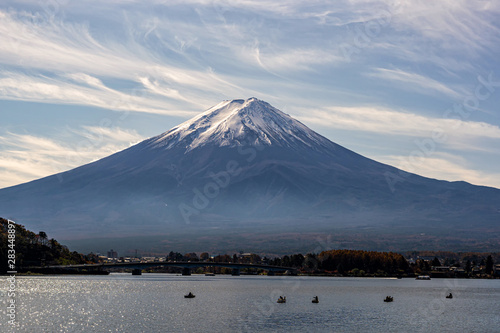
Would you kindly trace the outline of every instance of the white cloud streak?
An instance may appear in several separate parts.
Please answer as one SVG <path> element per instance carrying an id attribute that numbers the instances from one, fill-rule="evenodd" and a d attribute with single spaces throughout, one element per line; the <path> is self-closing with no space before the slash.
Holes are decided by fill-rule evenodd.
<path id="1" fill-rule="evenodd" d="M 391 135 L 416 136 L 430 137 L 433 131 L 441 131 L 444 135 L 460 137 L 467 139 L 472 137 L 500 139 L 500 127 L 482 122 L 467 121 L 455 119 L 437 118 L 431 118 L 409 112 L 387 109 L 376 107 L 350 107 L 337 106 L 309 111 L 305 115 L 297 117 L 305 123 L 312 123 L 326 127 L 384 134 Z"/>
<path id="2" fill-rule="evenodd" d="M 167 64 L 164 60 L 159 60 L 147 49 L 132 41 L 128 48 L 137 52 L 132 52 L 120 45 L 111 42 L 105 46 L 93 38 L 87 25 L 70 24 L 53 20 L 33 23 L 37 16 L 24 13 L 12 13 L 0 12 L 0 61 L 11 68 L 8 72 L 4 70 L 0 98 L 8 99 L 88 105 L 114 109 L 109 107 L 109 99 L 130 100 L 132 96 L 106 87 L 99 78 L 126 80 L 137 83 L 138 87 L 151 94 L 151 98 L 137 99 L 135 104 L 118 107 L 118 111 L 124 107 L 132 111 L 168 114 L 180 106 L 189 111 L 199 108 L 208 95 L 225 91 L 235 94 L 243 90 L 218 75 L 208 67 L 199 70 Z M 165 94 L 168 88 L 157 89 L 152 84 L 140 85 L 155 81 L 165 86 L 176 86 L 177 94 Z M 52 71 L 51 77 L 39 77 L 41 72 Z M 203 91 L 204 99 L 196 94 Z"/>
<path id="3" fill-rule="evenodd" d="M 500 3 L 493 1 L 445 0 L 437 2 L 431 2 L 423 0 L 408 2 L 399 2 L 387 1 L 391 11 L 395 13 L 394 18 L 394 23 L 398 27 L 410 29 L 418 33 L 428 41 L 437 41 L 440 48 L 446 50 L 466 52 L 488 52 L 500 36 L 498 27 L 492 24 L 500 11 Z"/>
<path id="4" fill-rule="evenodd" d="M 193 0 L 189 1 L 154 1 L 155 6 L 191 6 L 199 14 L 188 18 L 174 17 L 162 19 L 144 9 L 139 1 L 113 2 L 93 2 L 102 16 L 116 14 L 121 7 L 126 19 L 124 24 L 129 34 L 126 40 L 116 40 L 116 36 L 98 36 L 88 23 L 68 23 L 45 11 L 38 1 L 25 1 L 39 9 L 37 13 L 0 11 L 0 62 L 10 67 L 9 73 L 19 75 L 20 79 L 31 69 L 36 80 L 38 71 L 51 71 L 52 86 L 43 86 L 45 93 L 54 95 L 58 93 L 57 85 L 65 93 L 69 88 L 60 73 L 83 73 L 97 79 L 112 78 L 134 82 L 150 94 L 156 105 L 164 103 L 164 108 L 136 105 L 137 111 L 167 114 L 170 109 L 193 111 L 219 101 L 214 96 L 240 96 L 259 95 L 259 91 L 251 91 L 239 72 L 225 76 L 217 73 L 224 68 L 212 68 L 215 59 L 226 59 L 235 70 L 244 69 L 247 73 L 259 68 L 277 77 L 286 77 L 288 73 L 305 71 L 346 62 L 336 46 L 343 41 L 337 30 L 321 32 L 327 18 L 332 18 L 337 27 L 366 23 L 377 18 L 378 13 L 384 11 L 391 14 L 391 31 L 382 32 L 380 38 L 373 40 L 369 48 L 395 49 L 394 55 L 421 60 L 427 58 L 445 67 L 448 61 L 440 61 L 435 52 L 419 53 L 423 38 L 430 40 L 448 40 L 444 45 L 454 44 L 480 50 L 495 41 L 497 28 L 490 23 L 491 13 L 498 11 L 498 5 L 492 4 L 479 6 L 463 1 L 448 2 L 440 6 L 422 1 L 403 4 L 399 2 L 345 1 L 329 6 L 322 1 L 307 2 L 287 1 L 272 4 L 267 1 L 232 1 Z M 374 67 L 373 75 L 414 85 L 427 92 L 431 90 L 456 97 L 457 91 L 434 79 L 406 71 Z M 82 98 L 74 91 L 47 98 L 62 104 L 67 97 L 67 103 L 105 107 L 101 97 Z M 62 1 L 54 13 L 88 12 L 88 7 Z M 31 93 L 5 91 L 1 98 L 41 101 Z M 280 29 L 273 29 L 269 14 L 278 15 L 282 20 Z M 303 32 L 292 22 L 299 19 L 307 27 Z M 419 40 L 409 36 L 408 30 L 416 32 Z M 491 31 L 489 40 L 481 35 L 485 31 Z M 398 46 L 403 34 L 406 42 Z M 117 91 L 106 91 L 111 95 L 116 95 Z M 461 64 L 453 64 L 455 70 Z M 102 85 L 92 89 L 103 89 Z"/>
<path id="5" fill-rule="evenodd" d="M 438 95 L 445 95 L 457 99 L 464 95 L 439 82 L 431 78 L 419 74 L 403 71 L 399 69 L 394 69 L 378 68 L 372 73 L 368 74 L 368 76 L 394 81 L 398 84 L 402 83 L 406 85 L 408 90 L 416 91 L 420 91 L 427 94 Z"/>
<path id="6" fill-rule="evenodd" d="M 426 177 L 451 181 L 465 181 L 477 185 L 491 186 L 500 188 L 500 173 L 490 173 L 484 172 L 479 169 L 468 166 L 469 163 L 461 157 L 454 155 L 440 153 L 432 156 L 424 156 L 414 159 L 410 163 L 408 156 L 386 156 L 379 159 L 381 162 L 393 165 L 405 171 L 418 174 Z"/>
<path id="7" fill-rule="evenodd" d="M 9 72 L 0 72 L 0 95 L 6 100 L 28 101 L 35 102 L 59 104 L 75 104 L 84 105 L 119 111 L 129 111 L 176 116 L 191 116 L 196 113 L 182 110 L 176 110 L 177 105 L 169 103 L 166 101 L 147 97 L 148 90 L 138 89 L 131 93 L 124 93 L 110 88 L 106 86 L 97 78 L 81 73 L 66 75 L 66 77 L 61 77 L 51 78 L 39 75 L 35 76 L 29 76 L 17 73 Z"/>
<path id="8" fill-rule="evenodd" d="M 0 188 L 14 185 L 68 170 L 104 157 L 135 144 L 144 138 L 134 131 L 117 128 L 87 126 L 71 132 L 81 138 L 75 143 L 64 143 L 50 138 L 24 134 L 8 133 L 0 138 L 0 184 Z"/>

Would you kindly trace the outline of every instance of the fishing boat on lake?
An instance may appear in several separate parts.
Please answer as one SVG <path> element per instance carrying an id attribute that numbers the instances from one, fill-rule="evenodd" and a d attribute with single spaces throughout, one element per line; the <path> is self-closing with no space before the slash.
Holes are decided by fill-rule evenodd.
<path id="1" fill-rule="evenodd" d="M 195 298 L 195 296 L 196 295 L 192 294 L 192 292 L 190 292 L 186 295 L 183 296 L 186 298 Z"/>
<path id="2" fill-rule="evenodd" d="M 277 301 L 277 303 L 286 303 L 286 296 L 284 297 L 282 296 L 281 295 Z"/>
<path id="3" fill-rule="evenodd" d="M 386 299 L 385 297 L 384 302 L 393 302 L 393 297 L 391 296 L 386 296 Z"/>

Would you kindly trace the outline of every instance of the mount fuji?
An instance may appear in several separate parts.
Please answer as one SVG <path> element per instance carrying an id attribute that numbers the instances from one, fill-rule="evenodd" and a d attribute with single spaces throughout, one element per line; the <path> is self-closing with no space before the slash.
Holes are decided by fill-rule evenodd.
<path id="1" fill-rule="evenodd" d="M 138 247 L 151 253 L 185 249 L 193 251 L 213 250 L 306 251 L 311 241 L 327 234 L 335 246 L 402 250 L 422 248 L 433 249 L 500 249 L 500 190 L 466 183 L 435 180 L 408 173 L 359 155 L 323 137 L 293 118 L 261 100 L 251 99 L 224 101 L 193 118 L 164 133 L 100 160 L 59 174 L 0 190 L 0 216 L 16 220 L 35 231 L 41 230 L 82 250 L 104 251 L 111 247 L 125 252 Z"/>

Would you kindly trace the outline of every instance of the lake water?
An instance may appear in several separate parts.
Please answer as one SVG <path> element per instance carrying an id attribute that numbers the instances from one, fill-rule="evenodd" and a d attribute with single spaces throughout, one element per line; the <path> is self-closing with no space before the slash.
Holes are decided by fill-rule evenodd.
<path id="1" fill-rule="evenodd" d="M 15 330 L 9 329 L 5 312 L 7 297 L 5 276 L 0 284 L 2 307 L 0 322 L 1 332 L 235 332 L 500 332 L 500 280 L 477 280 L 435 279 L 428 281 L 408 279 L 300 277 L 234 276 L 182 276 L 167 274 L 145 274 L 138 276 L 117 273 L 106 276 L 49 276 L 17 277 L 17 326 Z M 277 304 L 276 300 L 281 294 L 287 297 L 287 304 Z M 192 299 L 186 299 L 182 296 L 191 290 L 197 297 Z M 394 303 L 384 303 L 383 299 L 388 295 L 394 296 Z M 310 303 L 314 295 L 319 295 L 319 304 Z M 451 291 L 454 299 L 446 299 L 445 295 Z"/>

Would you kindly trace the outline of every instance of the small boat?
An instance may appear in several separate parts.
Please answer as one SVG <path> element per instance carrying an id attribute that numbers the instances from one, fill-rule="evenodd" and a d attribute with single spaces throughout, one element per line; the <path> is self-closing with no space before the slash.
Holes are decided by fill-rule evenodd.
<path id="1" fill-rule="evenodd" d="M 431 280 L 430 276 L 428 275 L 420 275 L 416 277 L 416 280 Z"/>
<path id="2" fill-rule="evenodd" d="M 453 296 L 451 292 L 450 291 L 449 295 L 446 296 L 446 298 L 451 299 L 453 298 Z"/>
<path id="3" fill-rule="evenodd" d="M 186 298 L 193 298 L 196 296 L 190 292 L 186 295 L 183 296 Z"/>
<path id="4" fill-rule="evenodd" d="M 385 297 L 384 302 L 392 302 L 393 301 L 393 297 L 391 296 L 386 296 L 386 299 Z"/>
<path id="5" fill-rule="evenodd" d="M 277 301 L 277 303 L 286 303 L 286 296 L 284 297 L 282 296 L 281 295 Z"/>
<path id="6" fill-rule="evenodd" d="M 318 296 L 314 296 L 316 297 L 313 297 L 312 303 L 319 303 L 319 301 Z"/>

